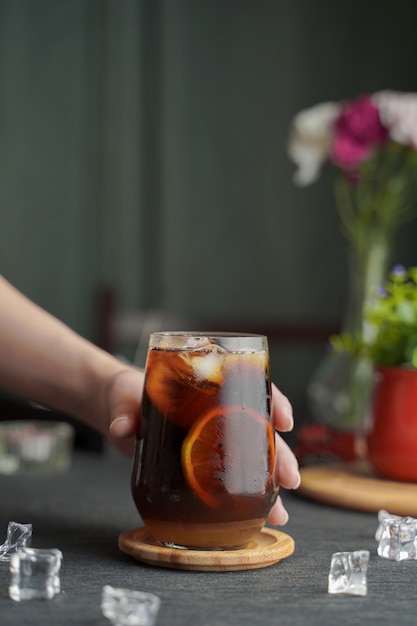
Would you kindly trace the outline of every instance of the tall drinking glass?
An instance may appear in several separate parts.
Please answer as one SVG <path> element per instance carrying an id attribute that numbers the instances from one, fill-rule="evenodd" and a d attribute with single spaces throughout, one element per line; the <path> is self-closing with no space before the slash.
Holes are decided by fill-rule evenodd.
<path id="1" fill-rule="evenodd" d="M 231 549 L 245 546 L 261 529 L 278 493 L 278 482 L 274 474 L 275 445 L 271 414 L 271 389 L 267 337 L 256 335 L 165 332 L 151 334 L 147 358 L 141 420 L 138 434 L 132 474 L 132 493 L 138 511 L 151 535 L 165 546 L 194 549 Z"/>

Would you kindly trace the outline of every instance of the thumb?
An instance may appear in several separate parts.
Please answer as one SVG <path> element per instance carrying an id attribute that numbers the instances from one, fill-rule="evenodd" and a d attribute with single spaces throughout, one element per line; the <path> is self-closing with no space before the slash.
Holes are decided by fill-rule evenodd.
<path id="1" fill-rule="evenodd" d="M 114 378 L 110 386 L 108 393 L 108 413 L 110 425 L 109 428 L 112 437 L 119 438 L 126 438 L 134 435 L 138 427 L 140 407 L 142 394 L 144 377 L 143 372 L 132 368 L 121 371 Z"/>

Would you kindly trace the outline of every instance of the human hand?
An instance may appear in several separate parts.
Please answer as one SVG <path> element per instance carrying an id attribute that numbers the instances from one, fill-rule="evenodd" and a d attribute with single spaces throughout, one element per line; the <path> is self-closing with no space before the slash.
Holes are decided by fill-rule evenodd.
<path id="1" fill-rule="evenodd" d="M 138 424 L 141 399 L 144 381 L 144 372 L 131 368 L 126 368 L 117 373 L 113 378 L 107 392 L 108 416 L 110 425 L 108 439 L 120 450 L 129 455 L 133 454 L 134 438 Z M 281 487 L 289 489 L 296 489 L 300 483 L 300 478 L 297 460 L 286 442 L 276 432 L 276 469 Z M 281 432 L 289 432 L 293 427 L 292 407 L 288 399 L 272 384 L 272 414 L 274 427 Z M 279 495 L 276 502 L 269 513 L 268 520 L 272 525 L 284 525 L 288 520 L 288 514 Z"/>
<path id="2" fill-rule="evenodd" d="M 276 471 L 279 478 L 279 482 L 282 487 L 289 489 L 296 489 L 299 487 L 301 480 L 298 468 L 298 463 L 293 453 L 285 441 L 281 438 L 279 434 L 275 432 L 276 452 Z M 273 424 L 276 429 L 282 432 L 287 432 L 292 430 L 293 426 L 293 418 L 291 405 L 287 397 L 279 391 L 276 386 L 272 383 L 272 412 Z M 274 525 L 283 525 L 287 523 L 288 519 L 288 513 L 283 504 L 281 497 L 278 495 L 277 499 L 268 516 L 268 521 Z"/>
<path id="3" fill-rule="evenodd" d="M 110 442 L 122 452 L 130 456 L 133 454 L 136 432 L 138 427 L 141 403 L 144 381 L 144 371 L 128 367 L 116 373 L 109 384 L 106 396 L 109 428 L 106 435 Z"/>

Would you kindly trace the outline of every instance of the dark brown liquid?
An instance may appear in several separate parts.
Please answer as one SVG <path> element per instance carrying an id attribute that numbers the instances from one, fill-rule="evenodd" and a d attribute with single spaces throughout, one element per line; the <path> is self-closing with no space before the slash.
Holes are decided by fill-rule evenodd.
<path id="1" fill-rule="evenodd" d="M 148 529 L 160 542 L 189 547 L 213 548 L 228 548 L 242 546 L 261 528 L 277 494 L 273 473 L 274 446 L 272 429 L 270 425 L 270 382 L 265 353 L 229 354 L 211 349 L 189 352 L 185 359 L 175 350 L 150 349 L 142 410 L 142 438 L 138 439 L 132 475 L 132 494 L 139 512 Z"/>

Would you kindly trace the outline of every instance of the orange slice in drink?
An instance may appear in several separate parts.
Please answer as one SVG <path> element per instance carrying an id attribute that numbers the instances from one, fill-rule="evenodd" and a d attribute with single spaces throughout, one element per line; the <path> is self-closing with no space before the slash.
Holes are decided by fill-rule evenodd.
<path id="1" fill-rule="evenodd" d="M 204 503 L 213 508 L 221 506 L 229 496 L 238 495 L 251 496 L 264 495 L 271 483 L 274 467 L 274 436 L 272 428 L 266 417 L 249 408 L 238 406 L 217 407 L 209 411 L 193 424 L 182 446 L 182 466 L 187 481 L 191 489 Z"/>
<path id="2" fill-rule="evenodd" d="M 209 407 L 213 405 L 215 395 L 218 391 L 223 376 L 222 372 L 224 356 L 211 346 L 205 350 L 185 352 L 154 350 L 149 352 L 147 365 L 146 390 L 149 398 L 156 408 L 166 417 L 182 428 L 188 428 L 199 416 L 207 411 Z"/>

